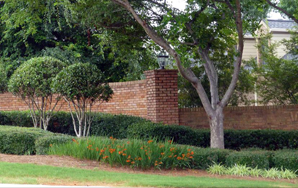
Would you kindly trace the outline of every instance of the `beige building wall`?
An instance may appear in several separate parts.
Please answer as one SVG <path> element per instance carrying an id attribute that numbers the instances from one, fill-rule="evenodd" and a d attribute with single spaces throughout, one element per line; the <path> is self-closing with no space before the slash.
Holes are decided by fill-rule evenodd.
<path id="1" fill-rule="evenodd" d="M 271 31 L 272 35 L 272 43 L 278 43 L 276 42 L 280 43 L 283 39 L 284 41 L 284 39 L 289 40 L 291 35 L 290 34 L 289 32 L 285 30 L 283 31 L 275 31 L 273 30 Z M 284 45 L 280 44 L 277 49 L 277 53 L 278 57 L 282 58 L 283 56 L 287 54 L 286 47 Z"/>
<path id="2" fill-rule="evenodd" d="M 258 51 L 256 46 L 256 42 L 255 38 L 251 37 L 246 37 L 244 41 L 243 57 L 243 61 L 244 60 L 246 61 L 251 59 L 252 58 L 256 58 L 257 56 Z"/>

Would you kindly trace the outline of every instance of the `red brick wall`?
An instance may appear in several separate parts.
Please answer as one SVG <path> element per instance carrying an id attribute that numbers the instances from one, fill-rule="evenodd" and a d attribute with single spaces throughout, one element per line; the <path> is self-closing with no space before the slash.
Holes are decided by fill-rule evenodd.
<path id="1" fill-rule="evenodd" d="M 98 106 L 98 108 L 94 108 L 94 111 L 116 114 L 123 114 L 137 116 L 149 119 L 155 122 L 163 122 L 167 124 L 178 124 L 179 120 L 178 111 L 178 97 L 177 74 L 177 70 L 152 70 L 145 73 L 147 77 L 146 80 L 134 81 L 129 82 L 109 83 L 114 92 L 111 100 L 107 103 L 103 103 Z M 23 110 L 28 110 L 27 106 L 21 99 L 14 96 L 10 93 L 0 94 L 0 111 Z M 63 111 L 69 111 L 68 104 L 62 100 L 57 107 L 58 108 Z"/>
<path id="2" fill-rule="evenodd" d="M 178 70 L 166 70 L 164 69 L 162 70 L 146 71 L 145 73 L 147 80 L 147 91 L 148 113 L 148 119 L 154 122 L 162 122 L 166 124 L 179 124 L 178 99 L 178 86 L 177 81 L 178 75 L 177 77 Z"/>
<path id="3" fill-rule="evenodd" d="M 263 106 L 241 107 L 226 107 L 224 110 L 224 129 L 269 129 L 294 130 L 298 130 L 298 105 L 291 105 L 289 106 Z M 189 109 L 179 109 L 179 125 L 186 125 L 195 128 L 209 128 L 208 120 L 205 112 L 203 108 L 195 108 Z"/>

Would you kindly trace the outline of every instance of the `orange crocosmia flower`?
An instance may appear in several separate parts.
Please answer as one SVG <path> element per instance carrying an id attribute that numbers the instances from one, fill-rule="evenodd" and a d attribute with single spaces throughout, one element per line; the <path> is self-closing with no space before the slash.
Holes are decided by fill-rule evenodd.
<path id="1" fill-rule="evenodd" d="M 141 156 L 140 158 L 139 156 L 138 160 L 142 160 Z"/>
<path id="2" fill-rule="evenodd" d="M 189 152 L 192 150 L 190 149 L 186 150 Z"/>
<path id="3" fill-rule="evenodd" d="M 111 137 L 108 138 L 113 139 L 112 135 Z"/>
<path id="4" fill-rule="evenodd" d="M 102 153 L 106 150 L 100 150 L 101 154 Z"/>
<path id="5" fill-rule="evenodd" d="M 170 148 L 170 152 L 171 151 L 175 150 L 174 146 L 173 148 Z"/>
<path id="6" fill-rule="evenodd" d="M 126 151 L 128 149 L 123 149 L 123 151 Z"/>
<path id="7" fill-rule="evenodd" d="M 150 160 L 150 157 L 147 158 Z"/>
<path id="8" fill-rule="evenodd" d="M 153 140 L 149 140 L 148 143 L 151 144 L 149 143 L 153 142 Z"/>
<path id="9" fill-rule="evenodd" d="M 131 164 L 134 164 L 136 162 L 132 161 Z"/>
<path id="10" fill-rule="evenodd" d="M 104 156 L 103 159 L 107 159 L 108 157 L 109 156 Z"/>
<path id="11" fill-rule="evenodd" d="M 99 151 L 99 149 L 100 148 L 96 147 L 96 151 Z"/>
<path id="12" fill-rule="evenodd" d="M 109 152 L 112 154 L 114 151 L 115 153 L 115 149 L 111 149 L 113 148 L 109 149 Z"/>
<path id="13" fill-rule="evenodd" d="M 128 158 L 129 159 L 132 157 L 129 155 Z"/>
<path id="14" fill-rule="evenodd" d="M 52 147 L 52 144 L 48 145 L 51 147 Z"/>
<path id="15" fill-rule="evenodd" d="M 183 159 L 181 157 L 177 157 L 178 161 L 179 160 Z"/>
<path id="16" fill-rule="evenodd" d="M 127 144 L 130 144 L 130 141 L 128 141 Z"/>
<path id="17" fill-rule="evenodd" d="M 193 156 L 188 157 L 191 158 L 193 158 Z"/>
<path id="18" fill-rule="evenodd" d="M 124 152 L 120 151 L 118 152 L 119 154 L 120 155 Z"/>
<path id="19" fill-rule="evenodd" d="M 126 156 L 126 154 L 124 153 L 121 155 Z"/>
<path id="20" fill-rule="evenodd" d="M 175 158 L 177 155 L 174 155 Z"/>
<path id="21" fill-rule="evenodd" d="M 172 143 L 172 140 L 168 140 L 169 143 Z"/>
<path id="22" fill-rule="evenodd" d="M 131 162 L 129 161 L 131 160 L 126 160 L 127 163 Z"/>
<path id="23" fill-rule="evenodd" d="M 192 151 L 191 154 L 192 155 L 195 153 Z"/>
<path id="24" fill-rule="evenodd" d="M 185 156 L 185 154 L 182 154 L 183 159 Z"/>
<path id="25" fill-rule="evenodd" d="M 159 162 L 159 164 L 163 164 L 163 162 Z"/>
<path id="26" fill-rule="evenodd" d="M 162 155 L 164 155 L 163 151 L 161 154 Z"/>

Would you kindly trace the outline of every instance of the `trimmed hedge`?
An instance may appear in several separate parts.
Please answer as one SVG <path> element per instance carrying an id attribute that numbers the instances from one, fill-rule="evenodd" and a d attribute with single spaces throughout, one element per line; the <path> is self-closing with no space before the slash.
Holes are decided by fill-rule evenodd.
<path id="1" fill-rule="evenodd" d="M 214 163 L 219 164 L 225 164 L 226 158 L 231 152 L 233 152 L 232 150 L 224 149 L 217 149 L 205 148 L 201 148 L 193 147 L 192 149 L 194 152 L 194 156 L 193 154 L 194 160 L 191 168 L 206 169 L 213 165 Z"/>
<path id="2" fill-rule="evenodd" d="M 245 148 L 260 148 L 268 150 L 289 149 L 298 149 L 298 131 L 266 130 L 225 130 L 224 134 L 225 142 L 225 148 L 229 149 L 238 150 Z M 174 125 L 166 125 L 155 123 L 149 122 L 144 123 L 136 123 L 129 126 L 127 132 L 127 137 L 130 138 L 134 138 L 134 137 L 146 139 L 151 138 L 158 138 L 159 140 L 168 139 L 173 139 L 174 143 L 182 144 L 191 145 L 199 147 L 210 147 L 210 130 L 204 129 L 192 129 L 188 127 L 184 126 Z"/>
<path id="3" fill-rule="evenodd" d="M 36 154 L 39 155 L 46 155 L 50 147 L 55 144 L 61 144 L 72 141 L 72 139 L 73 137 L 67 135 L 55 134 L 56 135 L 52 135 L 40 137 L 37 139 L 35 141 Z"/>
<path id="4" fill-rule="evenodd" d="M 126 132 L 128 126 L 134 123 L 148 122 L 148 120 L 138 117 L 123 115 L 114 115 L 102 113 L 95 113 L 93 121 L 90 132 L 92 136 L 112 136 L 119 139 L 128 137 Z M 0 125 L 14 126 L 25 127 L 33 127 L 31 116 L 29 111 L 0 111 Z M 54 112 L 53 116 L 49 123 L 48 130 L 55 133 L 59 133 L 71 135 L 75 136 L 72 119 L 70 113 L 66 112 L 62 112 Z"/>
<path id="5" fill-rule="evenodd" d="M 23 155 L 26 154 L 34 154 L 36 153 L 35 144 L 35 140 L 39 138 L 40 137 L 47 135 L 53 135 L 53 133 L 39 129 L 33 128 L 10 127 L 8 126 L 0 126 L 0 153 L 11 154 Z"/>
<path id="6" fill-rule="evenodd" d="M 66 143 L 64 142 L 70 141 L 73 137 L 66 135 L 60 134 L 56 134 L 37 128 L 16 127 L 14 126 L 0 126 L 0 153 L 11 154 L 23 155 L 46 154 L 51 144 Z"/>
<path id="7" fill-rule="evenodd" d="M 199 147 L 210 147 L 210 131 L 207 129 L 193 129 L 189 127 L 176 125 L 165 125 L 151 122 L 142 118 L 123 115 L 115 115 L 100 113 L 95 113 L 94 121 L 91 127 L 91 136 L 112 136 L 119 139 L 128 138 L 139 138 L 144 139 L 157 138 L 158 140 L 173 139 L 174 142 L 178 144 L 191 145 Z M 266 130 L 225 130 L 225 147 L 229 149 L 239 150 L 245 148 L 250 148 L 255 147 L 269 150 L 290 149 L 298 149 L 298 131 Z M 72 124 L 72 119 L 69 112 L 55 112 L 49 124 L 48 130 L 52 132 L 65 134 L 74 135 L 74 132 Z M 10 112 L 0 111 L 0 124 L 27 127 L 31 127 L 33 126 L 29 111 L 12 111 Z"/>
<path id="8" fill-rule="evenodd" d="M 298 151 L 294 150 L 280 150 L 274 152 L 274 156 L 272 158 L 272 162 L 274 167 L 281 169 L 288 169 L 296 172 L 297 175 L 298 171 Z"/>
<path id="9" fill-rule="evenodd" d="M 109 114 L 97 113 L 93 120 L 93 121 L 90 132 L 92 136 L 106 136 L 110 137 L 111 136 L 118 139 L 122 139 L 127 138 L 127 134 L 128 126 L 135 123 L 141 124 L 145 124 L 149 121 L 139 117 L 124 115 L 115 115 Z"/>
<path id="10" fill-rule="evenodd" d="M 135 123 L 129 126 L 127 132 L 127 137 L 130 138 L 137 138 L 146 139 L 155 138 L 158 140 L 163 140 L 168 139 L 173 140 L 174 143 L 187 145 L 191 145 L 201 147 L 208 147 L 209 145 L 210 131 L 208 130 L 195 130 L 185 126 L 173 125 L 165 125 L 160 123 L 160 124 L 150 122 L 147 122 L 143 123 Z"/>
<path id="11" fill-rule="evenodd" d="M 235 164 L 240 165 L 245 165 L 249 167 L 256 168 L 256 167 L 262 169 L 269 169 L 270 167 L 270 163 L 272 155 L 272 152 L 264 151 L 241 151 L 237 152 L 233 152 L 229 154 L 226 158 L 226 166 L 231 167 L 235 165 Z"/>

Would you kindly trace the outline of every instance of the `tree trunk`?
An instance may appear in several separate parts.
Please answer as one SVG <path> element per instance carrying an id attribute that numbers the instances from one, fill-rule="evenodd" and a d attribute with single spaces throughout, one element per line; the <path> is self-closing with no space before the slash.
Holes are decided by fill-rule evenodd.
<path id="1" fill-rule="evenodd" d="M 210 128 L 210 147 L 213 148 L 217 148 L 224 149 L 224 137 L 223 120 L 224 120 L 223 109 L 220 108 L 215 111 L 215 115 L 211 116 L 210 115 L 211 119 L 209 120 Z"/>

